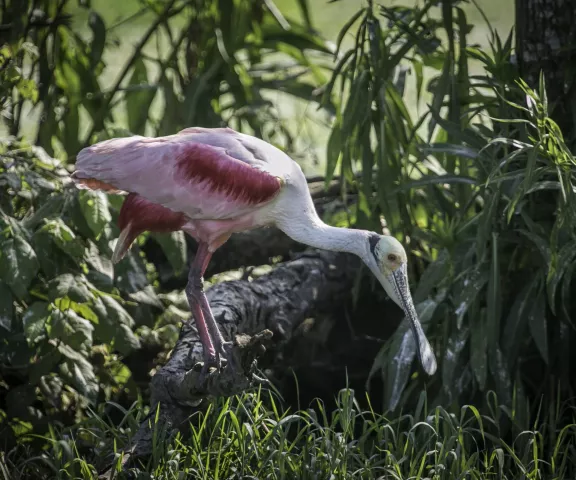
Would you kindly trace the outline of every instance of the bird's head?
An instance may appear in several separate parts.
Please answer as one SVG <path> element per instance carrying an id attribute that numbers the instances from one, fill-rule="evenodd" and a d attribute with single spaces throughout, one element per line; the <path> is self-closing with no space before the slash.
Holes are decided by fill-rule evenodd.
<path id="1" fill-rule="evenodd" d="M 379 281 L 392 300 L 401 307 L 408 318 L 416 341 L 418 355 L 424 370 L 430 375 L 435 373 L 437 366 L 435 356 L 423 331 L 415 309 L 409 287 L 407 268 L 407 257 L 405 249 L 400 242 L 393 237 L 374 233 L 370 233 L 368 237 L 368 247 L 363 259 L 366 264 Z"/>

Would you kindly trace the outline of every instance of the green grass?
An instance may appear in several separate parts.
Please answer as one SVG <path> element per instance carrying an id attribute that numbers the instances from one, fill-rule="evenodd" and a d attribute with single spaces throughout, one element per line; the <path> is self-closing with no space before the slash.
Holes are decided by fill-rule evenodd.
<path id="1" fill-rule="evenodd" d="M 178 479 L 182 478 L 333 479 L 355 478 L 364 479 L 457 479 L 565 479 L 574 475 L 576 428 L 573 419 L 561 429 L 556 427 L 560 412 L 550 413 L 528 429 L 516 424 L 506 408 L 499 408 L 496 398 L 491 394 L 492 411 L 490 416 L 482 415 L 475 407 L 467 405 L 452 413 L 441 407 L 427 410 L 425 392 L 412 415 L 402 415 L 392 420 L 370 408 L 362 410 L 352 390 L 344 389 L 339 393 L 336 410 L 328 413 L 319 401 L 310 409 L 292 413 L 282 410 L 282 406 L 269 392 L 262 390 L 210 404 L 205 412 L 192 415 L 188 427 L 169 441 L 161 429 L 156 430 L 153 452 L 145 462 L 130 468 L 134 478 Z M 30 457 L 24 447 L 0 456 L 0 469 L 4 479 L 41 478 L 61 479 L 94 477 L 97 471 L 94 463 L 106 452 L 116 451 L 116 466 L 123 461 L 121 449 L 135 432 L 144 416 L 144 410 L 135 404 L 128 412 L 115 404 L 111 409 L 119 409 L 124 418 L 114 426 L 101 412 L 83 423 L 65 431 L 51 431 L 45 451 L 40 456 Z M 507 433 L 501 429 L 504 424 L 511 426 Z M 371 405 L 367 397 L 363 403 Z"/>

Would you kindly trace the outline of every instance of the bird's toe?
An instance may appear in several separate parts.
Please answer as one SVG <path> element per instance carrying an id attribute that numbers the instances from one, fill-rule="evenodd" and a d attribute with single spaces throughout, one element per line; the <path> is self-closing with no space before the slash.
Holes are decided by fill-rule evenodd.
<path id="1" fill-rule="evenodd" d="M 198 376 L 196 383 L 196 387 L 201 390 L 204 385 L 206 381 L 213 375 L 218 373 L 220 370 L 219 365 L 215 362 L 208 362 L 204 361 L 206 362 L 201 362 L 197 363 L 194 367 L 195 370 L 200 370 L 200 374 Z"/>

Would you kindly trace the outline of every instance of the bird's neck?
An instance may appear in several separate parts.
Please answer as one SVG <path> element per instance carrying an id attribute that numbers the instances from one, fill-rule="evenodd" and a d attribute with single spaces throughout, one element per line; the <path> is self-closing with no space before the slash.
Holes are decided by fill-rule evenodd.
<path id="1" fill-rule="evenodd" d="M 329 226 L 322 221 L 315 212 L 282 222 L 279 226 L 289 237 L 296 241 L 310 246 L 315 248 L 327 250 L 352 253 L 362 258 L 365 257 L 367 245 L 367 232 L 363 230 L 359 230 Z"/>

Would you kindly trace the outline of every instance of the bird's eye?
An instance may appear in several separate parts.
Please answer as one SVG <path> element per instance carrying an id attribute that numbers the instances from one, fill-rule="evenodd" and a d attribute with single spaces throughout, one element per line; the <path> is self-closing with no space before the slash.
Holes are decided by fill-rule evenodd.
<path id="1" fill-rule="evenodd" d="M 392 254 L 389 254 L 388 257 L 387 257 L 390 262 L 395 262 L 397 259 L 396 255 Z"/>

